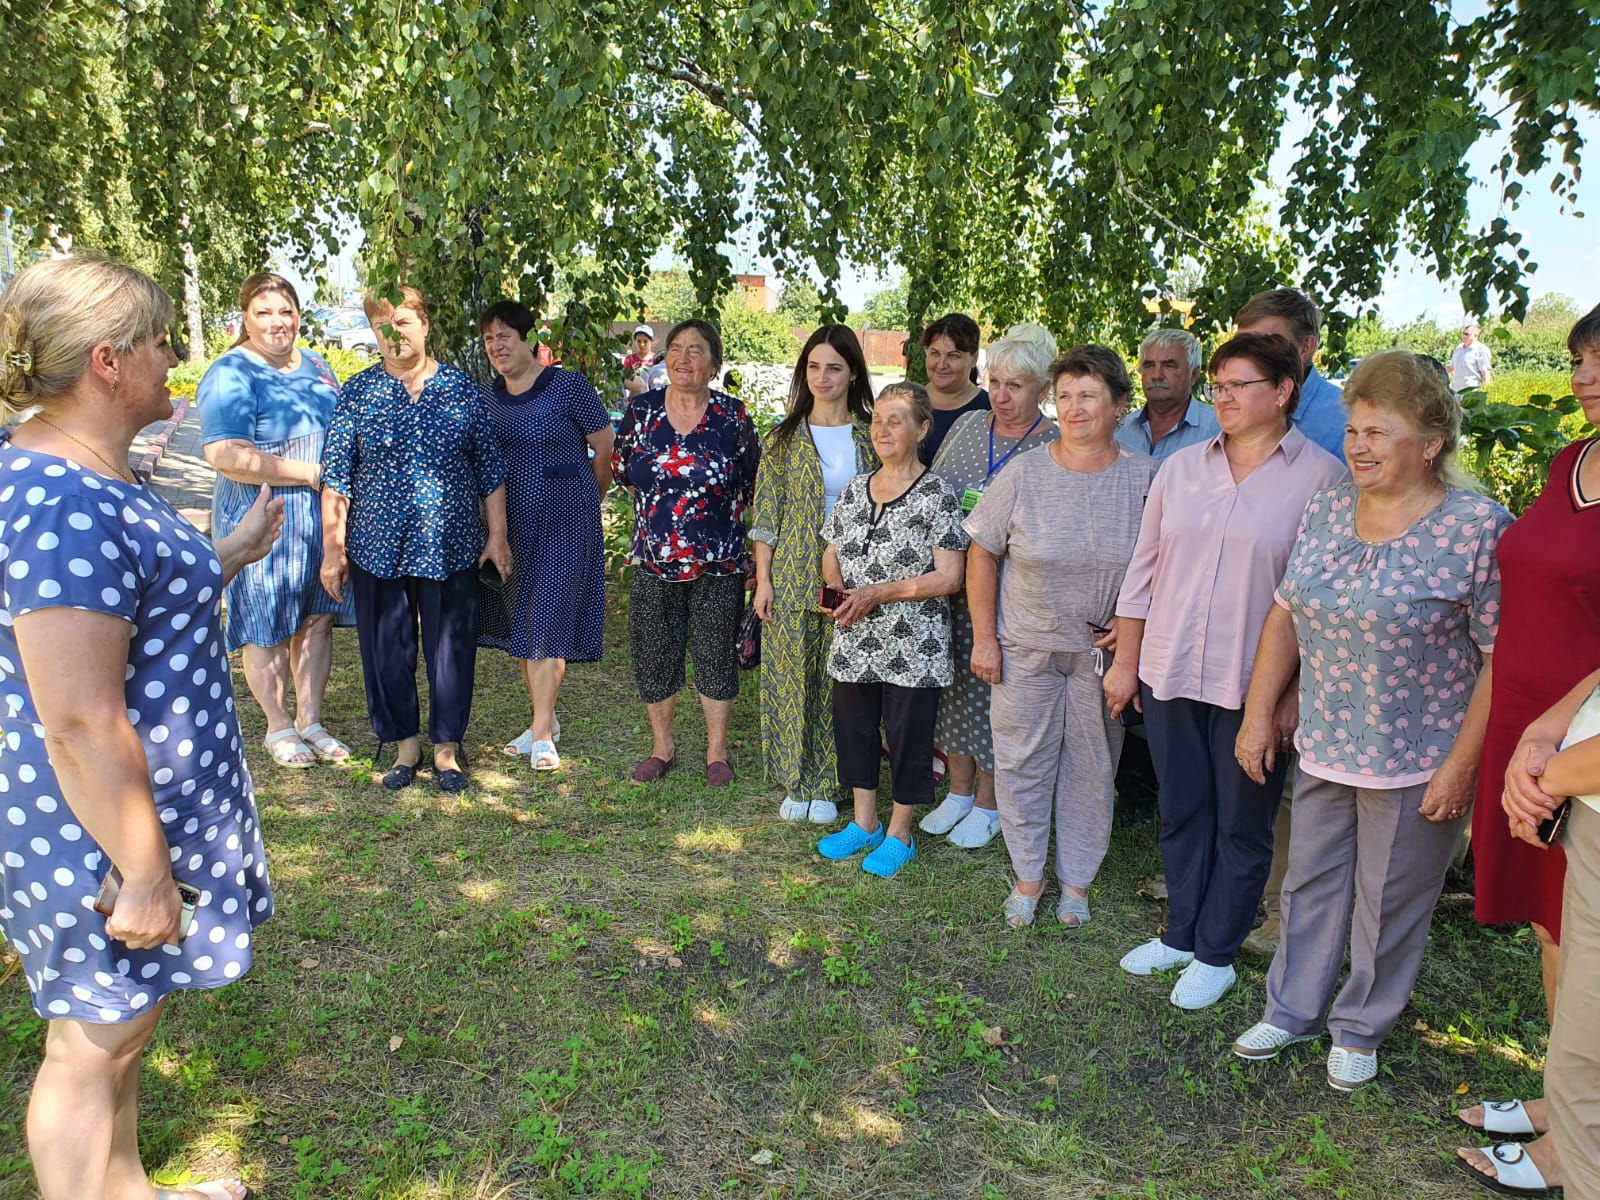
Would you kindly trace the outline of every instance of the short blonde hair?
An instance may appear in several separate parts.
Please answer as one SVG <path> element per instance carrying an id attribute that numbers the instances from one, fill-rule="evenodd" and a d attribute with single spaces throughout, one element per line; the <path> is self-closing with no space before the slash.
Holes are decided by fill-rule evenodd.
<path id="1" fill-rule="evenodd" d="M 410 285 L 403 285 L 398 289 L 403 299 L 399 306 L 392 304 L 387 297 L 374 291 L 369 291 L 364 294 L 362 304 L 363 310 L 369 321 L 375 327 L 378 322 L 390 316 L 397 307 L 408 308 L 431 323 L 425 298 L 418 289 Z"/>
<path id="2" fill-rule="evenodd" d="M 991 377 L 998 372 L 1002 374 L 1020 374 L 1030 377 L 1040 386 L 1049 385 L 1051 366 L 1059 354 L 1056 339 L 1040 325 L 1029 323 L 1010 326 L 1004 338 L 993 343 L 988 350 L 988 371 Z"/>
<path id="3" fill-rule="evenodd" d="M 93 347 L 107 342 L 121 355 L 170 327 L 176 314 L 171 299 L 153 280 L 135 268 L 103 258 L 76 256 L 34 263 L 13 279 L 0 296 L 0 422 L 10 423 L 31 407 L 49 408 L 51 402 L 71 390 L 88 368 Z"/>
<path id="4" fill-rule="evenodd" d="M 1442 438 L 1441 452 L 1430 464 L 1437 481 L 1459 487 L 1476 488 L 1476 482 L 1460 467 L 1457 459 L 1462 419 L 1461 405 L 1450 389 L 1448 378 L 1435 362 L 1406 350 L 1392 349 L 1365 356 L 1351 372 L 1344 385 L 1343 396 L 1347 410 L 1361 403 L 1405 417 L 1426 436 Z"/>

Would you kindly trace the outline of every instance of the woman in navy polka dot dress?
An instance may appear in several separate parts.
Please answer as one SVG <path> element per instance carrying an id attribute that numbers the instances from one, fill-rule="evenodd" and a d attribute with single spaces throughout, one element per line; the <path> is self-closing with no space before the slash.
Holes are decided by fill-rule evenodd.
<path id="1" fill-rule="evenodd" d="M 132 436 L 171 411 L 165 376 L 175 361 L 164 331 L 173 319 L 172 303 L 154 283 L 133 269 L 101 260 L 63 259 L 31 266 L 0 297 L 0 419 L 39 407 L 10 437 L 0 435 L 0 931 L 17 952 L 38 1013 L 49 1021 L 44 1059 L 29 1102 L 29 1147 L 43 1200 L 140 1193 L 151 1187 L 138 1159 L 136 1127 L 139 1062 L 171 991 L 223 986 L 249 970 L 253 928 L 272 913 L 272 897 L 222 638 L 220 592 L 234 572 L 267 554 L 282 527 L 282 506 L 265 489 L 234 533 L 212 545 L 128 470 Z M 248 1190 L 230 1181 L 164 1195 L 241 1199 Z M 102 882 L 114 867 L 123 883 L 107 917 L 93 907 Z M 191 918 L 181 908 L 177 880 L 199 893 Z"/>
<path id="2" fill-rule="evenodd" d="M 518 660 L 530 697 L 530 727 L 505 747 L 510 755 L 528 755 L 533 770 L 554 771 L 562 765 L 556 746 L 555 706 L 567 662 L 597 662 L 602 658 L 605 609 L 605 566 L 600 501 L 610 484 L 614 429 L 594 386 L 580 373 L 542 364 L 527 336 L 536 323 L 533 313 L 521 303 L 503 299 L 486 310 L 478 320 L 485 350 L 498 376 L 487 406 L 507 470 L 507 523 L 514 564 L 510 586 L 487 589 L 481 604 L 478 644 L 504 650 Z"/>

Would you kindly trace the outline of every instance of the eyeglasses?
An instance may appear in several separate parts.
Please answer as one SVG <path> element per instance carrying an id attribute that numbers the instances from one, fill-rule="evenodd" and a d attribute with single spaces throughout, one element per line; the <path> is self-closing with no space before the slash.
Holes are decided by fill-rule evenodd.
<path id="1" fill-rule="evenodd" d="M 1208 384 L 1206 390 L 1211 399 L 1231 400 L 1241 392 L 1244 388 L 1254 384 L 1273 381 L 1263 378 L 1226 383 L 1214 381 Z"/>

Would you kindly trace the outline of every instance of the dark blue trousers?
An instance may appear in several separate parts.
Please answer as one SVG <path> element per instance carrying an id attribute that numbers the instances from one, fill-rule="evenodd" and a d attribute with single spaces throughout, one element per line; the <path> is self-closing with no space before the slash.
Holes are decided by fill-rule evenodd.
<path id="1" fill-rule="evenodd" d="M 372 729 L 381 742 L 396 742 L 418 735 L 420 720 L 416 675 L 419 630 L 429 692 L 429 740 L 435 744 L 461 742 L 467 731 L 474 685 L 478 627 L 478 571 L 473 565 L 440 580 L 411 577 L 389 579 L 371 576 L 352 560 L 349 566 L 363 676 Z"/>
<path id="2" fill-rule="evenodd" d="M 1252 925 L 1272 863 L 1274 821 L 1281 798 L 1287 755 L 1280 755 L 1264 786 L 1255 784 L 1240 768 L 1233 754 L 1243 712 L 1188 699 L 1156 700 L 1142 683 L 1140 688 L 1149 747 L 1159 789 L 1160 843 L 1169 897 L 1168 928 L 1162 939 L 1172 949 L 1192 951 L 1200 962 L 1215 966 L 1231 965 Z"/>

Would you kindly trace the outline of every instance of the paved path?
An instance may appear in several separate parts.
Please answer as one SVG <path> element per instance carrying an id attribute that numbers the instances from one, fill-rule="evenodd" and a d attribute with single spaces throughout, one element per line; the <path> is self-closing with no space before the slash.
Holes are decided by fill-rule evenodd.
<path id="1" fill-rule="evenodd" d="M 193 404 L 180 402 L 181 406 L 170 420 L 148 426 L 134 439 L 129 461 L 139 469 L 151 472 L 151 482 L 183 516 L 203 532 L 210 533 L 210 512 L 215 471 L 204 459 L 197 413 Z"/>

